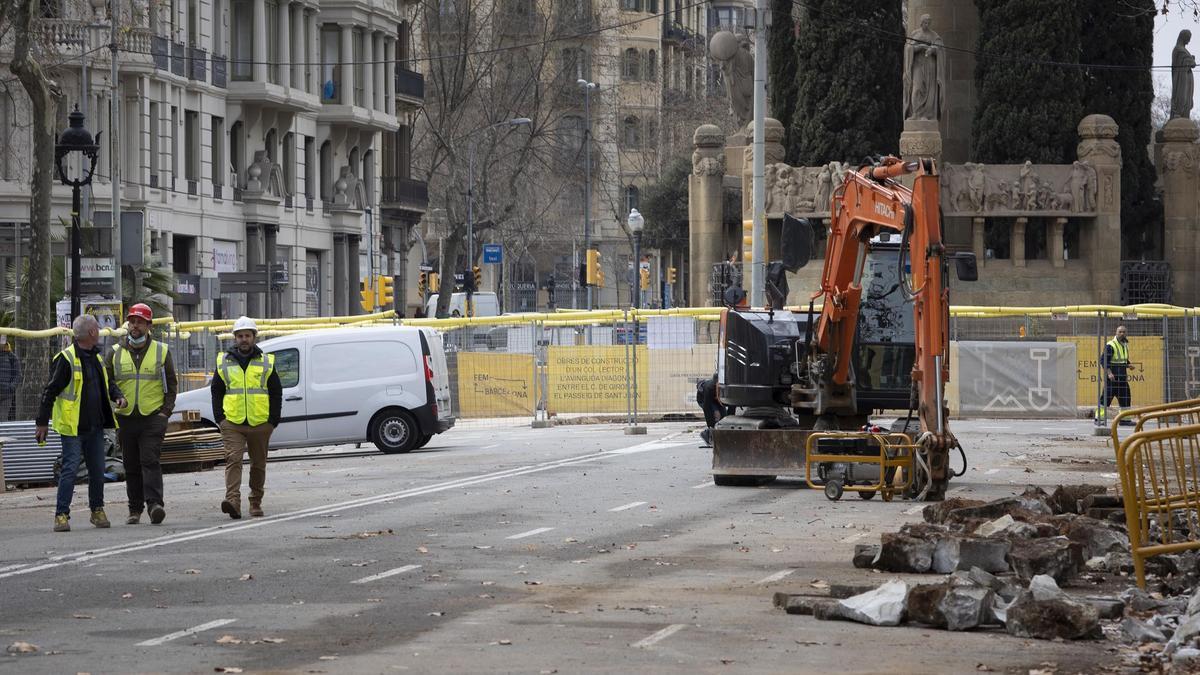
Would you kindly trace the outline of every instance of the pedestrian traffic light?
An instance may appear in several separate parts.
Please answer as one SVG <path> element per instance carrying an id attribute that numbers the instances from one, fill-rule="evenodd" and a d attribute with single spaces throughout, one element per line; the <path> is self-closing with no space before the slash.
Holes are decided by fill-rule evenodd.
<path id="1" fill-rule="evenodd" d="M 481 288 L 482 276 L 481 266 L 476 265 L 472 268 L 473 280 L 473 290 L 477 291 Z"/>
<path id="2" fill-rule="evenodd" d="M 667 283 L 672 285 L 676 283 L 676 267 L 668 267 L 667 274 Z"/>
<path id="3" fill-rule="evenodd" d="M 378 304 L 380 308 L 390 308 L 394 303 L 394 277 L 387 275 L 378 275 L 376 288 Z"/>
<path id="4" fill-rule="evenodd" d="M 603 286 L 603 272 L 601 268 L 601 255 L 599 250 L 589 248 L 586 252 L 586 285 Z"/>
<path id="5" fill-rule="evenodd" d="M 370 313 L 374 311 L 375 307 L 375 293 L 370 284 L 370 278 L 366 277 L 360 283 L 360 293 L 361 299 L 360 304 L 364 312 Z"/>
<path id="6" fill-rule="evenodd" d="M 640 288 L 643 290 L 648 290 L 650 287 L 650 270 L 647 268 L 640 268 L 639 279 L 640 277 Z"/>
<path id="7" fill-rule="evenodd" d="M 418 287 L 418 292 L 423 302 L 425 298 L 426 290 L 428 286 L 428 273 L 424 271 L 419 272 Z"/>

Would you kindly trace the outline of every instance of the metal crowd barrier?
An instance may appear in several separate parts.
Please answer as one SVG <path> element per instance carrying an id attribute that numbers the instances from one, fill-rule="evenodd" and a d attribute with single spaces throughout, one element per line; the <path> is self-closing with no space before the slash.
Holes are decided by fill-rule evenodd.
<path id="1" fill-rule="evenodd" d="M 1200 548 L 1200 400 L 1194 399 L 1121 412 L 1112 422 L 1112 431 L 1136 577 L 1139 587 L 1145 588 L 1145 560 L 1152 556 Z M 1121 442 L 1117 440 L 1118 424 L 1124 418 L 1136 418 L 1135 431 Z"/>

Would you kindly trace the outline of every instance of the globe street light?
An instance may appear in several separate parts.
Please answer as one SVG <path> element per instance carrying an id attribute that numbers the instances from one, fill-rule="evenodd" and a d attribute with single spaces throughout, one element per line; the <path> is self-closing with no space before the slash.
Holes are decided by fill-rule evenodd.
<path id="1" fill-rule="evenodd" d="M 628 435 L 642 435 L 646 433 L 646 427 L 637 425 L 638 399 L 637 366 L 637 350 L 640 340 L 639 317 L 635 311 L 633 315 L 632 330 L 628 332 L 626 344 L 630 345 L 632 374 L 631 379 L 632 390 L 631 403 L 631 415 L 628 426 L 624 432 Z M 627 219 L 628 228 L 634 236 L 634 270 L 632 288 L 632 305 L 635 310 L 640 310 L 641 242 L 642 233 L 644 226 L 644 218 L 637 209 L 632 208 Z"/>
<path id="2" fill-rule="evenodd" d="M 91 133 L 84 128 L 84 116 L 77 107 L 69 115 L 69 127 L 61 134 L 55 148 L 55 164 L 61 183 L 72 187 L 71 272 L 71 315 L 72 319 L 81 315 L 81 235 L 80 231 L 81 187 L 91 184 L 98 157 L 100 132 L 93 140 Z M 79 176 L 69 177 L 63 160 L 73 153 L 79 153 L 85 161 L 81 167 Z"/>
<path id="3" fill-rule="evenodd" d="M 641 292 L 640 285 L 641 263 L 641 241 L 644 224 L 644 218 L 637 209 L 632 208 L 627 220 L 629 229 L 634 237 L 634 271 L 632 287 L 632 298 L 631 303 L 634 309 L 640 309 Z"/>
<path id="4" fill-rule="evenodd" d="M 467 268 L 464 272 L 463 280 L 467 293 L 465 309 L 467 317 L 474 316 L 473 293 L 479 289 L 474 289 L 473 269 L 474 259 L 473 236 L 473 187 L 476 144 L 475 139 L 469 139 L 469 146 L 468 216 L 467 229 Z M 524 117 L 518 117 L 495 123 L 473 132 L 470 136 L 502 126 L 515 126 L 531 124 L 532 119 Z"/>

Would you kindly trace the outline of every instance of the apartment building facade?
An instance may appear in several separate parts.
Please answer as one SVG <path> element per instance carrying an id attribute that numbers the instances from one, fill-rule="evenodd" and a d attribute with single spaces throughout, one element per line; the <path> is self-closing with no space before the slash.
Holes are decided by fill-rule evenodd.
<path id="1" fill-rule="evenodd" d="M 425 211 L 426 190 L 408 171 L 410 130 L 423 99 L 422 77 L 410 69 L 409 25 L 413 4 L 403 0 L 308 0 L 137 0 L 117 17 L 119 88 L 109 79 L 109 20 L 102 3 L 60 6 L 39 21 L 40 36 L 65 96 L 61 116 L 78 104 L 91 133 L 103 132 L 102 149 L 83 218 L 103 226 L 111 221 L 112 186 L 107 139 L 117 130 L 122 227 L 144 227 L 147 264 L 165 264 L 176 277 L 175 317 L 185 320 L 237 316 L 312 316 L 360 313 L 359 282 L 369 271 L 400 274 L 409 231 Z M 27 99 L 10 83 L 11 94 L 1 108 L 0 156 L 8 158 L 0 168 L 0 230 L 18 245 L 3 252 L 13 257 L 27 234 L 30 142 Z M 231 292 L 215 281 L 220 273 L 266 271 L 267 260 L 274 262 L 272 294 Z M 111 236 L 100 230 L 84 256 L 111 257 Z M 68 217 L 70 196 L 66 187 L 55 186 L 54 216 Z M 113 130 L 109 104 L 119 96 L 119 129 Z"/>

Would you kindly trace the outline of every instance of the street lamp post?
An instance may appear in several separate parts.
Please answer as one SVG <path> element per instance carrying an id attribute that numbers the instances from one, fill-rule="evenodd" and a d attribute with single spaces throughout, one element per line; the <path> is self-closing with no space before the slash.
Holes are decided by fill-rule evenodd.
<path id="1" fill-rule="evenodd" d="M 627 220 L 629 229 L 634 238 L 634 271 L 632 289 L 631 306 L 635 309 L 640 309 L 641 301 L 640 277 L 641 271 L 641 242 L 644 225 L 644 218 L 636 208 L 630 210 L 630 213 Z"/>
<path id="2" fill-rule="evenodd" d="M 84 127 L 85 116 L 77 108 L 69 114 L 69 126 L 61 135 L 55 147 L 55 164 L 61 183 L 72 187 L 71 272 L 71 314 L 72 320 L 81 314 L 81 224 L 81 187 L 91 184 L 98 157 L 100 133 L 94 138 Z M 82 174 L 73 178 L 69 177 L 63 161 L 73 152 L 79 152 L 87 163 L 82 170 Z"/>
<path id="3" fill-rule="evenodd" d="M 465 308 L 467 317 L 474 316 L 473 307 L 474 281 L 472 277 L 472 269 L 474 261 L 473 232 L 473 189 L 476 142 L 472 137 L 469 141 L 469 176 L 467 198 L 468 196 L 467 245 L 467 268 L 464 272 L 463 282 L 467 290 L 467 295 Z M 471 133 L 472 136 L 477 133 L 485 132 L 501 126 L 511 126 L 526 125 L 531 123 L 531 119 L 522 117 L 505 120 L 488 126 Z"/>
<path id="4" fill-rule="evenodd" d="M 590 249 L 590 217 L 591 195 L 590 129 L 591 125 L 590 112 L 590 94 L 599 87 L 594 83 L 582 78 L 577 80 L 578 85 L 583 88 L 584 93 L 585 123 L 584 135 L 585 157 L 585 195 L 584 208 L 585 212 L 584 233 L 584 247 L 585 257 Z M 592 287 L 589 283 L 586 287 L 586 309 L 590 311 L 593 307 L 593 294 Z"/>
<path id="5" fill-rule="evenodd" d="M 641 239 L 644 226 L 644 218 L 635 207 L 630 211 L 627 221 L 629 229 L 634 236 L 634 270 L 632 286 L 632 306 L 634 310 L 631 334 L 627 333 L 626 343 L 631 354 L 632 388 L 632 395 L 630 405 L 631 414 L 629 425 L 624 432 L 628 435 L 646 435 L 646 427 L 637 425 L 638 397 L 637 350 L 640 340 L 640 327 L 637 312 L 640 308 Z"/>

